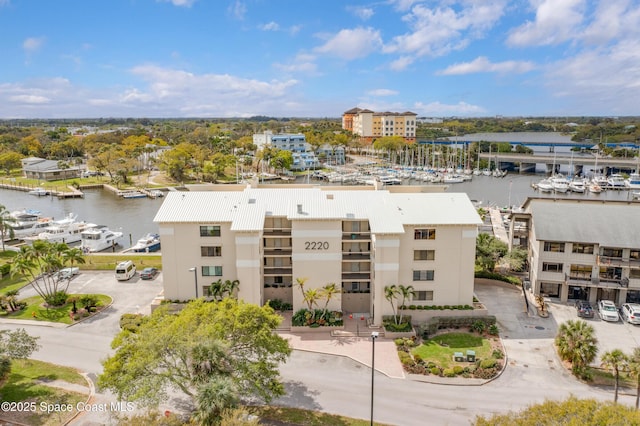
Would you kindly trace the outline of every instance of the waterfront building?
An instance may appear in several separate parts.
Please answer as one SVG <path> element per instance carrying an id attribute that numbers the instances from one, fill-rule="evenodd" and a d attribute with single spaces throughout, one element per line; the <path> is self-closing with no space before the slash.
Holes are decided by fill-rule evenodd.
<path id="1" fill-rule="evenodd" d="M 296 170 L 303 170 L 313 168 L 320 165 L 312 149 L 310 144 L 306 142 L 305 134 L 273 134 L 270 130 L 263 133 L 253 135 L 253 143 L 260 149 L 264 149 L 265 145 L 276 149 L 289 151 L 292 153 L 293 161 L 291 169 Z"/>
<path id="2" fill-rule="evenodd" d="M 163 274 L 164 298 L 172 300 L 186 300 L 205 295 L 214 281 L 239 280 L 238 296 L 245 301 L 261 305 L 270 300 L 279 299 L 292 303 L 295 310 L 305 307 L 300 289 L 295 286 L 298 279 L 306 279 L 305 289 L 319 288 L 334 282 L 343 291 L 340 296 L 330 301 L 328 309 L 365 315 L 375 324 L 381 324 L 383 315 L 392 315 L 392 309 L 384 293 L 385 285 L 413 285 L 415 292 L 411 305 L 472 305 L 473 299 L 475 244 L 480 218 L 466 194 L 458 193 L 428 192 L 426 187 L 399 187 L 387 190 L 369 187 L 353 188 L 306 186 L 269 187 L 235 185 L 214 187 L 212 191 L 170 192 L 153 220 L 158 224 L 163 246 Z"/>
<path id="3" fill-rule="evenodd" d="M 363 141 L 369 143 L 378 138 L 385 136 L 398 136 L 402 137 L 408 142 L 415 142 L 416 138 L 416 120 L 417 114 L 410 112 L 376 112 L 366 109 L 362 109 L 356 107 L 343 113 L 342 120 L 342 128 L 360 136 Z"/>
<path id="4" fill-rule="evenodd" d="M 49 160 L 37 157 L 29 157 L 21 160 L 22 164 L 23 175 L 25 178 L 29 178 L 48 181 L 60 180 L 80 177 L 82 172 L 81 168 L 75 165 L 55 160 Z"/>
<path id="5" fill-rule="evenodd" d="M 522 211 L 512 214 L 510 226 L 510 246 L 519 246 L 528 250 L 529 275 L 532 294 L 556 298 L 563 302 L 579 300 L 587 300 L 593 303 L 605 299 L 620 304 L 628 302 L 640 302 L 640 228 L 637 223 L 640 206 L 637 202 L 571 199 L 530 198 L 522 205 Z"/>

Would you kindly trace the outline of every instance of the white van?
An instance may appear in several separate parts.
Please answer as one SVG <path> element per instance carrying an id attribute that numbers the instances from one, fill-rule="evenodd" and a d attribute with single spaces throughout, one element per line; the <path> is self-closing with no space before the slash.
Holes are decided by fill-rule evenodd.
<path id="1" fill-rule="evenodd" d="M 124 261 L 119 263 L 116 267 L 115 271 L 116 279 L 119 281 L 124 281 L 128 280 L 135 275 L 136 271 L 136 265 L 131 261 Z"/>

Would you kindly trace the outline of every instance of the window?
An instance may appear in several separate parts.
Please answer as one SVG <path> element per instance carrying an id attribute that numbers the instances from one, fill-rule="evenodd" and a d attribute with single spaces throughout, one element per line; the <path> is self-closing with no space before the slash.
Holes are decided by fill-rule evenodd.
<path id="1" fill-rule="evenodd" d="M 545 242 L 544 245 L 544 251 L 547 252 L 559 252 L 564 253 L 565 249 L 565 243 L 557 242 Z"/>
<path id="2" fill-rule="evenodd" d="M 614 248 L 603 248 L 602 252 L 602 256 L 607 257 L 618 258 L 622 258 L 622 249 Z"/>
<path id="3" fill-rule="evenodd" d="M 563 267 L 563 263 L 543 263 L 543 267 L 542 270 L 546 272 L 562 272 Z"/>
<path id="4" fill-rule="evenodd" d="M 200 236 L 203 237 L 218 237 L 221 235 L 220 232 L 220 226 L 200 226 Z"/>
<path id="5" fill-rule="evenodd" d="M 640 278 L 640 269 L 630 269 L 629 272 L 629 278 L 636 279 Z"/>
<path id="6" fill-rule="evenodd" d="M 630 252 L 630 259 L 635 260 L 640 260 L 640 250 L 636 249 L 631 249 Z"/>
<path id="7" fill-rule="evenodd" d="M 570 276 L 573 278 L 591 279 L 592 275 L 592 271 L 593 269 L 591 265 L 570 265 Z"/>
<path id="8" fill-rule="evenodd" d="M 202 269 L 202 275 L 205 276 L 222 276 L 222 266 L 203 266 Z"/>
<path id="9" fill-rule="evenodd" d="M 413 281 L 433 281 L 434 279 L 434 271 L 432 270 L 414 270 L 413 273 Z"/>
<path id="10" fill-rule="evenodd" d="M 415 229 L 414 234 L 414 239 L 418 240 L 422 240 L 426 239 L 431 240 L 435 239 L 436 234 L 436 230 L 434 229 Z"/>
<path id="11" fill-rule="evenodd" d="M 433 291 L 415 291 L 413 300 L 422 301 L 432 301 L 433 299 Z"/>
<path id="12" fill-rule="evenodd" d="M 594 245 L 590 244 L 586 244 L 574 243 L 572 246 L 572 252 L 574 253 L 589 254 L 593 254 L 594 252 Z"/>
<path id="13" fill-rule="evenodd" d="M 434 260 L 435 258 L 435 250 L 414 250 L 414 261 L 427 260 Z"/>
<path id="14" fill-rule="evenodd" d="M 206 257 L 217 257 L 222 256 L 221 251 L 222 248 L 219 246 L 202 246 L 201 249 L 201 256 Z"/>

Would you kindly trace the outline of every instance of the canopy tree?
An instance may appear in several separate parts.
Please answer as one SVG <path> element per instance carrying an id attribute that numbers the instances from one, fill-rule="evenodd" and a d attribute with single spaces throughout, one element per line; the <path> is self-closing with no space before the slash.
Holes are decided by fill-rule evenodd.
<path id="1" fill-rule="evenodd" d="M 78 248 L 71 248 L 63 243 L 53 243 L 42 240 L 36 240 L 31 247 L 27 245 L 20 247 L 20 250 L 11 262 L 11 270 L 14 275 L 18 274 L 26 276 L 34 289 L 48 305 L 54 305 L 66 302 L 66 297 L 59 297 L 61 293 L 66 294 L 71 278 L 70 273 L 67 279 L 60 279 L 59 271 L 68 266 L 85 263 L 82 251 Z"/>
<path id="2" fill-rule="evenodd" d="M 14 331 L 4 330 L 0 330 L 0 382 L 2 382 L 10 372 L 11 360 L 16 359 L 26 359 L 35 351 L 39 348 L 38 341 L 39 337 L 30 336 L 24 329 L 18 329 Z"/>
<path id="3" fill-rule="evenodd" d="M 99 386 L 114 392 L 119 399 L 138 403 L 153 408 L 166 398 L 169 390 L 180 390 L 192 400 L 200 418 L 207 417 L 207 412 L 202 412 L 207 406 L 219 411 L 231 405 L 240 397 L 257 397 L 267 402 L 273 398 L 284 394 L 283 386 L 279 379 L 278 367 L 292 352 L 287 341 L 273 332 L 282 319 L 267 305 L 262 307 L 229 298 L 219 301 L 208 302 L 202 299 L 190 302 L 179 314 L 171 314 L 165 306 L 157 309 L 145 319 L 135 333 L 126 330 L 120 331 L 111 344 L 116 353 L 104 361 L 104 372 L 98 379 Z"/>

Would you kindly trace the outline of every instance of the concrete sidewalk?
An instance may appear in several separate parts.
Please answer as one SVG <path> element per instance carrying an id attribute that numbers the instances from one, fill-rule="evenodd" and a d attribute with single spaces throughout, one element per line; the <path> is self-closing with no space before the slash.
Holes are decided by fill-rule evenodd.
<path id="1" fill-rule="evenodd" d="M 371 338 L 350 336 L 340 337 L 332 337 L 329 331 L 312 333 L 294 334 L 287 332 L 279 332 L 278 334 L 289 341 L 292 348 L 297 350 L 343 356 L 350 358 L 371 368 L 373 344 Z M 391 378 L 406 378 L 405 374 L 399 359 L 394 340 L 380 337 L 375 341 L 375 369 Z"/>

